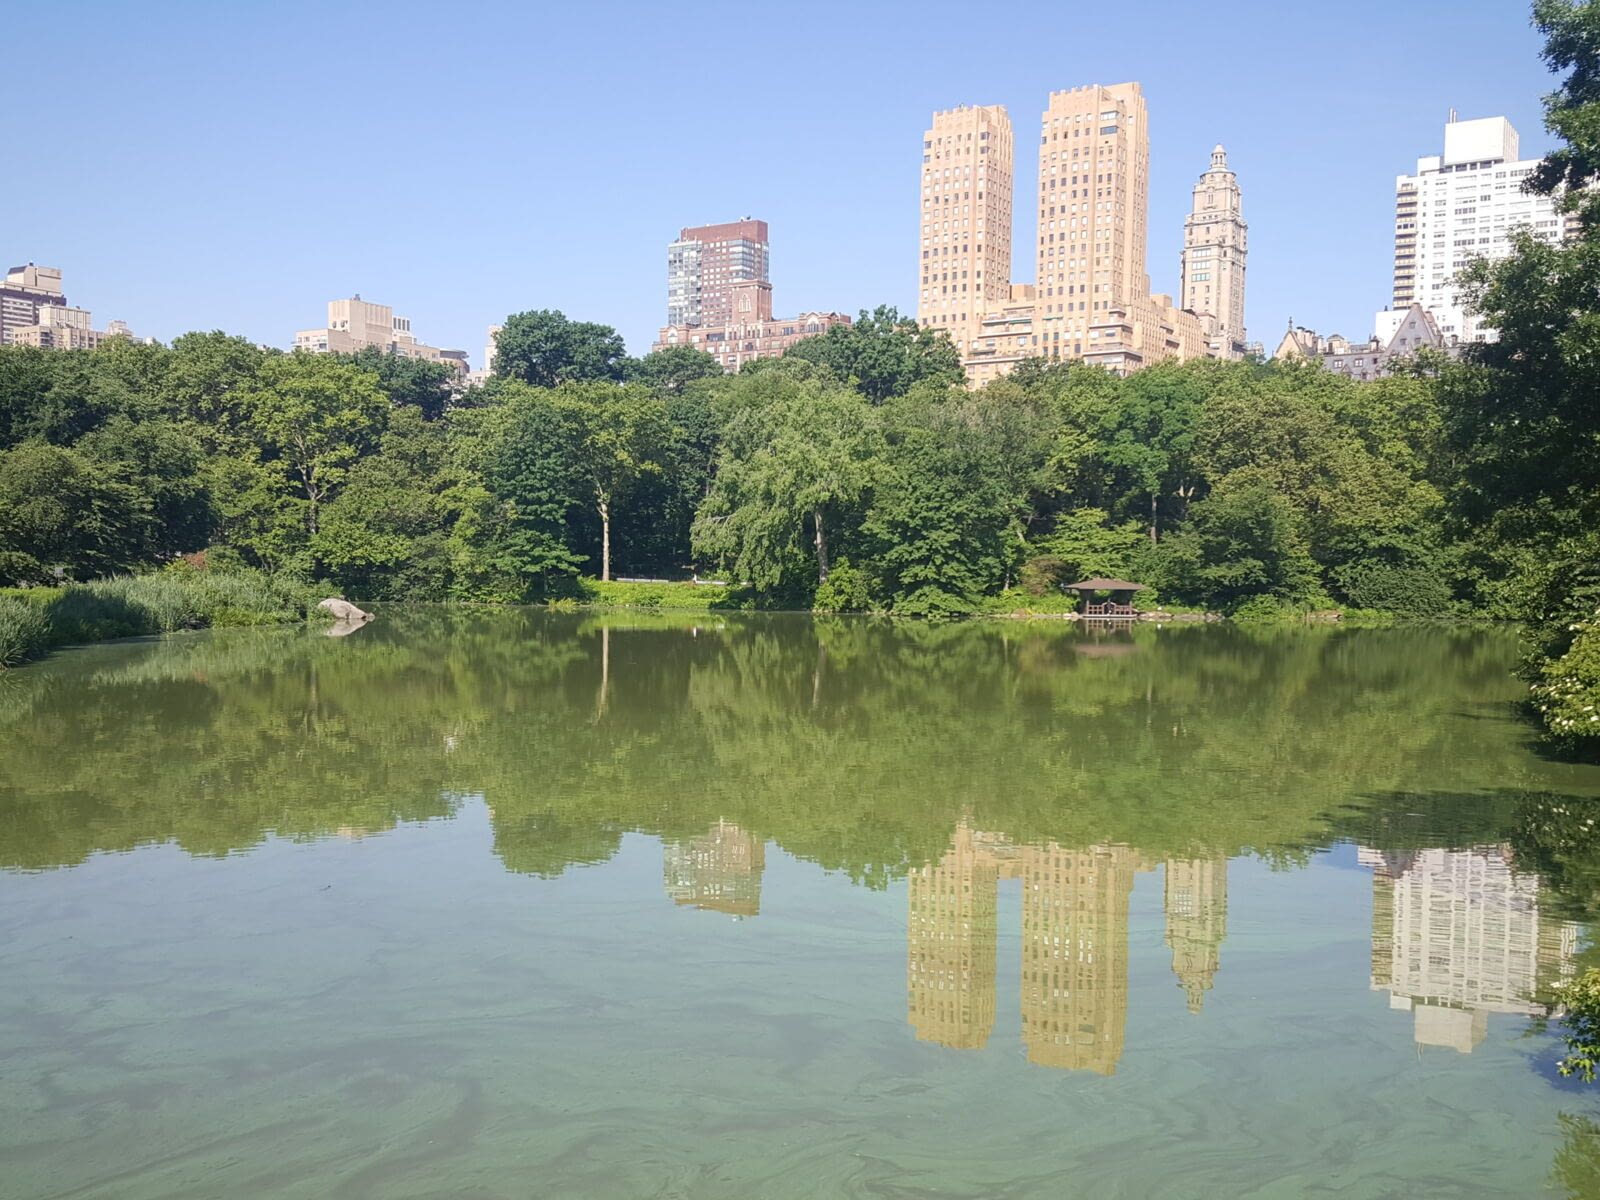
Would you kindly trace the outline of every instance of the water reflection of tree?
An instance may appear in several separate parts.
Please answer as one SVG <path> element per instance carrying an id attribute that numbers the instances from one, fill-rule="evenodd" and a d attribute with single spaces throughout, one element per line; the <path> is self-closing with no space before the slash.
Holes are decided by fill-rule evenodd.
<path id="1" fill-rule="evenodd" d="M 1562 1140 L 1552 1167 L 1552 1184 L 1562 1189 L 1567 1200 L 1600 1200 L 1600 1127 L 1589 1117 L 1561 1114 L 1559 1118 Z"/>
<path id="2" fill-rule="evenodd" d="M 248 632 L 69 655 L 21 673 L 0 704 L 1 863 L 38 867 L 78 862 L 91 852 L 166 840 L 207 855 L 248 847 L 270 833 L 296 838 L 446 815 L 459 795 L 484 795 L 493 812 L 495 851 L 509 869 L 548 874 L 610 856 L 625 830 L 690 839 L 721 820 L 875 886 L 942 857 L 959 820 L 1036 845 L 1130 844 L 1153 856 L 1203 858 L 1247 852 L 1291 859 L 1364 821 L 1406 825 L 1378 796 L 1472 795 L 1485 778 L 1508 779 L 1530 792 L 1569 782 L 1523 750 L 1514 722 L 1464 719 L 1501 710 L 1513 693 L 1510 639 L 1477 631 L 1134 629 L 1135 653 L 1104 658 L 1078 654 L 1082 634 L 1049 622 L 933 626 L 775 616 L 567 615 L 420 608 L 395 611 L 354 639 Z M 1501 824 L 1498 799 L 1447 814 L 1460 825 Z M 1572 855 L 1553 851 L 1550 869 L 1578 871 Z"/>

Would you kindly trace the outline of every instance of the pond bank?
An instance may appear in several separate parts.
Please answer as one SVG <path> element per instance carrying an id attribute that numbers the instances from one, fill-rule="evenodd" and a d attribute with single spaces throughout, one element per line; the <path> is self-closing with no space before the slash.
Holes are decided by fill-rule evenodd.
<path id="1" fill-rule="evenodd" d="M 280 624 L 306 620 L 320 594 L 297 581 L 263 572 L 209 572 L 180 570 L 142 576 L 125 576 L 53 587 L 0 590 L 0 670 L 35 659 L 61 646 L 202 628 Z"/>

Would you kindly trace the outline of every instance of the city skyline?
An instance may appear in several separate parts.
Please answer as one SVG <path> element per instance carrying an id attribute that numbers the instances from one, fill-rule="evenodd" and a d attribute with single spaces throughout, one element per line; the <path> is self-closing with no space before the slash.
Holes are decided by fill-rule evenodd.
<path id="1" fill-rule="evenodd" d="M 660 247 L 678 227 L 757 213 L 773 227 L 772 274 L 791 313 L 890 304 L 914 313 L 917 283 L 908 273 L 910 143 L 931 112 L 961 103 L 1005 104 L 1027 139 L 1041 96 L 1095 80 L 1140 79 L 1152 114 L 1148 261 L 1153 291 L 1173 293 L 1189 190 L 1209 148 L 1220 141 L 1247 187 L 1252 253 L 1248 323 L 1261 337 L 1293 318 L 1356 338 L 1389 296 L 1393 180 L 1431 147 L 1449 107 L 1468 117 L 1505 115 L 1522 131 L 1524 155 L 1544 152 L 1538 97 L 1551 86 L 1521 8 L 1480 3 L 1428 14 L 1353 3 L 1341 14 L 1351 30 L 1380 20 L 1385 39 L 1347 43 L 1314 14 L 1248 3 L 1232 13 L 1228 55 L 1196 54 L 1175 6 L 1148 23 L 1172 33 L 1112 38 L 1114 16 L 1072 18 L 1073 38 L 999 34 L 974 73 L 966 44 L 942 31 L 960 10 L 935 6 L 909 25 L 890 12 L 857 14 L 848 45 L 832 21 L 784 23 L 784 51 L 762 70 L 762 120 L 728 127 L 723 153 L 684 154 L 681 138 L 615 138 L 641 112 L 691 110 L 702 85 L 673 64 L 701 41 L 665 11 L 632 6 L 622 22 L 597 12 L 484 9 L 465 18 L 474 35 L 450 56 L 415 35 L 408 8 L 317 10 L 317 39 L 306 40 L 296 9 L 237 7 L 198 22 L 184 6 L 154 6 L 135 25 L 87 14 L 65 54 L 58 25 L 41 9 L 7 15 L 8 40 L 20 59 L 50 63 L 60 118 L 90 124 L 114 110 L 125 134 L 96 156 L 68 138 L 29 146 L 30 174 L 50 187 L 15 186 L 4 251 L 11 261 L 59 264 L 90 304 L 164 340 L 193 328 L 220 328 L 276 346 L 330 295 L 382 295 L 443 346 L 478 347 L 484 327 L 517 310 L 548 307 L 617 326 L 634 354 L 646 350 L 661 322 Z M 325 81 L 330 78 L 392 113 L 396 136 L 325 136 Z M 518 67 L 523 48 L 553 39 L 582 44 L 609 38 L 603 64 L 556 61 L 533 76 Z M 332 189 L 374 197 L 373 219 L 328 221 L 322 206 Z M 1034 216 L 1018 212 L 1013 275 L 1027 277 Z M 1014 14 L 1016 28 L 1058 29 L 1060 12 L 1042 4 Z M 1018 150 L 1017 194 L 1036 193 L 1033 155 Z M 406 79 L 431 79 L 429 104 L 416 103 Z"/>

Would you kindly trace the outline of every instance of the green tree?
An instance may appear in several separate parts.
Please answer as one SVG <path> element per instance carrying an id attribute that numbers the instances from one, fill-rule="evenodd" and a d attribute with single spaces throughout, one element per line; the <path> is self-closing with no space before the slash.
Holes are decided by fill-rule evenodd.
<path id="1" fill-rule="evenodd" d="M 414 408 L 427 420 L 437 420 L 443 415 L 456 381 L 455 372 L 445 364 L 406 356 L 368 346 L 347 357 L 359 367 L 375 376 L 393 406 Z"/>
<path id="2" fill-rule="evenodd" d="M 1058 513 L 1052 529 L 1033 544 L 1035 552 L 1060 560 L 1064 574 L 1074 581 L 1092 577 L 1129 578 L 1148 534 L 1137 522 L 1111 524 L 1104 509 L 1081 508 Z"/>
<path id="3" fill-rule="evenodd" d="M 363 458 L 352 467 L 339 494 L 326 509 L 313 544 L 316 558 L 345 595 L 376 598 L 443 599 L 452 589 L 450 537 L 464 502 L 460 489 L 473 480 L 453 462 L 445 422 L 426 420 L 418 408 L 409 406 L 393 411 L 376 453 Z"/>
<path id="4" fill-rule="evenodd" d="M 1020 501 L 1006 467 L 1005 425 L 985 424 L 958 404 L 897 405 L 888 416 L 887 447 L 860 533 L 879 581 L 879 592 L 896 611 L 918 615 L 950 615 L 970 609 L 980 595 L 998 589 L 1018 554 L 1012 525 Z"/>
<path id="5" fill-rule="evenodd" d="M 299 354 L 271 357 L 262 363 L 256 386 L 237 399 L 242 427 L 253 439 L 261 463 L 269 476 L 277 475 L 294 499 L 294 507 L 301 510 L 305 536 L 317 535 L 322 508 L 335 496 L 356 459 L 373 445 L 384 424 L 389 402 L 373 375 L 338 356 Z"/>
<path id="6" fill-rule="evenodd" d="M 1162 591 L 1215 608 L 1230 609 L 1252 596 L 1268 596 L 1297 603 L 1316 595 L 1317 570 L 1308 550 L 1300 517 L 1293 504 L 1255 472 L 1241 471 L 1217 483 L 1208 497 L 1193 506 L 1191 526 L 1168 538 L 1151 563 Z"/>
<path id="7" fill-rule="evenodd" d="M 120 414 L 80 440 L 73 449 L 95 463 L 105 475 L 126 485 L 140 497 L 140 508 L 148 511 L 149 521 L 140 525 L 138 537 L 128 543 L 124 557 L 131 563 L 156 563 L 205 547 L 215 527 L 216 514 L 204 473 L 205 457 L 195 426 L 158 416 L 142 420 Z"/>
<path id="8" fill-rule="evenodd" d="M 1147 533 L 1152 544 L 1158 540 L 1163 502 L 1182 516 L 1199 485 L 1193 459 L 1195 429 L 1204 395 L 1203 381 L 1196 370 L 1163 364 L 1141 371 L 1126 381 L 1115 405 L 1109 410 L 1102 435 L 1104 460 L 1112 469 L 1122 515 L 1132 515 L 1135 497 L 1142 497 L 1148 511 Z"/>
<path id="9" fill-rule="evenodd" d="M 573 439 L 572 456 L 601 525 L 600 567 L 602 581 L 611 579 L 613 517 L 616 507 L 625 502 L 642 478 L 661 474 L 670 450 L 670 428 L 664 402 L 643 385 L 566 384 L 556 390 L 555 401 L 563 410 Z"/>
<path id="10" fill-rule="evenodd" d="M 536 310 L 509 315 L 496 337 L 493 368 L 497 376 L 539 387 L 553 387 L 561 383 L 607 380 L 620 383 L 629 371 L 623 340 L 612 327 L 594 323 L 575 322 L 556 310 Z"/>
<path id="11" fill-rule="evenodd" d="M 835 325 L 824 333 L 798 342 L 785 355 L 827 366 L 842 380 L 847 381 L 875 404 L 907 394 L 913 385 L 926 380 L 953 386 L 963 378 L 959 352 L 944 332 L 921 326 L 912 318 L 901 316 L 895 307 L 881 306 L 870 313 L 863 309 L 852 325 Z"/>
<path id="12" fill-rule="evenodd" d="M 682 392 L 691 384 L 698 380 L 717 378 L 723 376 L 723 369 L 711 355 L 693 345 L 677 345 L 655 349 L 641 358 L 629 360 L 627 368 L 627 379 L 642 384 L 661 395 L 674 395 Z"/>
<path id="13" fill-rule="evenodd" d="M 462 548 L 470 547 L 478 565 L 474 571 L 487 586 L 495 576 L 516 580 L 520 595 L 548 595 L 581 571 L 586 557 L 574 547 L 577 518 L 587 507 L 571 409 L 558 401 L 556 392 L 512 382 L 502 386 L 503 407 L 493 412 L 485 432 L 482 465 L 485 494 L 472 499 L 463 518 Z"/>
<path id="14" fill-rule="evenodd" d="M 722 402 L 731 415 L 724 427 L 715 480 L 695 519 L 693 541 L 696 552 L 730 567 L 739 580 L 751 584 L 758 593 L 770 594 L 796 582 L 797 567 L 809 553 L 815 583 L 826 581 L 830 567 L 830 539 L 839 532 L 834 525 L 859 520 L 859 503 L 869 486 L 882 443 L 877 415 L 855 393 L 815 380 L 799 381 L 776 371 L 740 377 Z"/>
<path id="15" fill-rule="evenodd" d="M 54 583 L 57 571 L 71 579 L 88 579 L 128 569 L 139 562 L 138 550 L 150 540 L 153 525 L 148 498 L 100 465 L 71 449 L 32 441 L 0 453 L 0 585 Z"/>
<path id="16" fill-rule="evenodd" d="M 1593 398 L 1600 390 L 1600 220 L 1593 186 L 1600 181 L 1600 11 L 1594 3 L 1540 0 L 1533 7 L 1534 23 L 1545 36 L 1544 58 L 1553 71 L 1569 73 L 1545 101 L 1547 128 L 1563 142 L 1525 184 L 1531 192 L 1560 195 L 1563 207 L 1581 216 L 1579 236 L 1558 245 L 1523 229 L 1512 236 L 1512 254 L 1498 261 L 1476 260 L 1460 277 L 1470 306 L 1499 334 L 1497 341 L 1472 346 L 1465 362 L 1441 372 L 1439 385 L 1450 446 L 1460 464 L 1461 484 L 1452 495 L 1456 521 L 1472 533 L 1473 553 L 1485 575 L 1485 591 L 1502 596 L 1509 614 L 1532 622 L 1535 676 L 1566 654 L 1580 623 L 1600 601 L 1600 411 Z M 1493 583 L 1509 574 L 1509 587 Z"/>
<path id="17" fill-rule="evenodd" d="M 243 415 L 238 402 L 256 387 L 258 375 L 268 357 L 281 357 L 275 352 L 264 351 L 246 339 L 217 331 L 186 333 L 173 341 L 166 381 L 168 399 L 175 416 L 194 422 L 209 449 L 214 449 L 239 430 Z"/>
<path id="18" fill-rule="evenodd" d="M 1545 194 L 1562 193 L 1566 210 L 1578 213 L 1586 225 L 1594 225 L 1600 217 L 1597 198 L 1588 188 L 1600 175 L 1600 8 L 1590 0 L 1534 0 L 1533 23 L 1546 38 L 1542 56 L 1551 73 L 1569 72 L 1558 88 L 1544 98 L 1546 129 L 1563 143 L 1547 155 L 1528 182 L 1529 189 Z"/>
<path id="19" fill-rule="evenodd" d="M 1248 470 L 1297 508 L 1311 554 L 1325 571 L 1334 572 L 1349 563 L 1382 563 L 1397 567 L 1432 569 L 1438 557 L 1438 528 L 1442 522 L 1441 496 L 1426 478 L 1429 468 L 1422 454 L 1398 443 L 1394 432 L 1384 429 L 1360 396 L 1375 385 L 1359 384 L 1313 366 L 1275 364 L 1261 369 L 1241 368 L 1218 373 L 1198 421 L 1193 462 L 1205 479 L 1216 480 Z"/>

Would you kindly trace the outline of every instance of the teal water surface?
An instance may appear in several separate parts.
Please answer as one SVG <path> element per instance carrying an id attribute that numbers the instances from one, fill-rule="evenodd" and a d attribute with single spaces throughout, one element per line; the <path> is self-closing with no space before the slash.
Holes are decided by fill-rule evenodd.
<path id="1" fill-rule="evenodd" d="M 1517 715 L 1516 638 L 1505 631 L 1179 628 L 1093 632 L 1050 621 L 927 626 L 786 617 L 479 613 L 398 607 L 344 639 L 305 630 L 238 631 L 84 648 L 0 677 L 0 1197 L 18 1197 L 1600 1197 L 1600 1092 L 1559 1078 L 1551 989 L 1595 960 L 1589 925 L 1600 897 L 1600 770 L 1541 757 Z"/>

